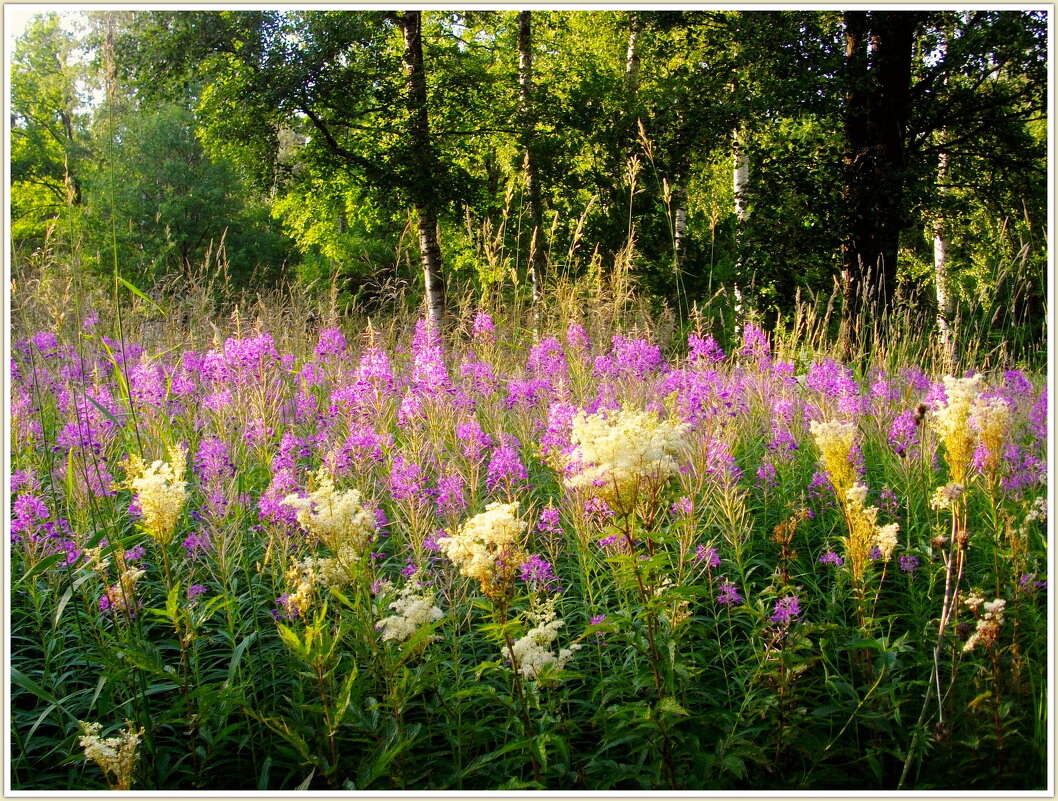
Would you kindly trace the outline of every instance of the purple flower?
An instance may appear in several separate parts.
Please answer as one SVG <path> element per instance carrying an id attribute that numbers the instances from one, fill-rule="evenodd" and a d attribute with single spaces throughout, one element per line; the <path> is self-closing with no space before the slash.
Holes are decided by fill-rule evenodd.
<path id="1" fill-rule="evenodd" d="M 517 441 L 511 435 L 505 435 L 505 442 L 493 454 L 488 466 L 486 484 L 489 491 L 493 493 L 498 486 L 505 485 L 511 491 L 523 485 L 528 483 L 528 475 L 516 448 Z"/>
<path id="2" fill-rule="evenodd" d="M 137 563 L 141 561 L 145 558 L 145 548 L 142 544 L 131 549 L 124 551 L 123 558 L 126 563 Z"/>
<path id="3" fill-rule="evenodd" d="M 448 534 L 443 530 L 438 530 L 424 539 L 423 544 L 424 551 L 425 550 L 432 553 L 440 552 L 440 547 L 437 540 L 448 538 Z"/>
<path id="4" fill-rule="evenodd" d="M 758 362 L 768 362 L 770 358 L 770 348 L 767 337 L 763 330 L 751 323 L 746 323 L 743 332 L 743 344 L 741 355 L 752 358 Z"/>
<path id="5" fill-rule="evenodd" d="M 495 324 L 493 318 L 487 313 L 483 311 L 479 311 L 475 316 L 472 329 L 474 339 L 479 342 L 484 343 L 492 343 L 495 339 Z"/>
<path id="6" fill-rule="evenodd" d="M 535 589 L 557 592 L 561 591 L 557 578 L 553 571 L 553 566 L 539 555 L 535 554 L 520 566 L 519 578 L 524 582 L 533 585 Z"/>
<path id="7" fill-rule="evenodd" d="M 692 500 L 687 497 L 681 497 L 671 505 L 670 511 L 674 516 L 689 517 L 693 513 L 694 505 Z"/>
<path id="8" fill-rule="evenodd" d="M 211 545 L 211 541 L 208 531 L 204 531 L 199 532 L 193 531 L 189 533 L 182 546 L 186 549 L 188 558 L 194 560 L 202 553 L 208 551 Z"/>
<path id="9" fill-rule="evenodd" d="M 394 500 L 420 501 L 426 493 L 422 478 L 422 471 L 419 465 L 402 457 L 400 454 L 394 456 L 391 470 L 390 483 L 390 492 Z"/>
<path id="10" fill-rule="evenodd" d="M 821 555 L 818 560 L 820 564 L 838 566 L 843 565 L 843 559 L 834 550 L 829 550 Z"/>
<path id="11" fill-rule="evenodd" d="M 467 505 L 464 496 L 464 483 L 462 478 L 457 472 L 438 477 L 437 485 L 436 506 L 439 514 L 457 514 L 465 510 Z"/>
<path id="12" fill-rule="evenodd" d="M 868 557 L 873 561 L 876 561 L 882 558 L 882 552 L 878 546 L 872 546 L 868 553 Z"/>
<path id="13" fill-rule="evenodd" d="M 712 335 L 707 335 L 704 339 L 691 333 L 688 337 L 689 353 L 689 360 L 697 365 L 715 364 L 724 360 L 725 354 Z"/>
<path id="14" fill-rule="evenodd" d="M 348 349 L 348 344 L 340 328 L 334 327 L 320 330 L 318 342 L 314 352 L 317 357 L 339 356 L 345 354 Z"/>
<path id="15" fill-rule="evenodd" d="M 189 601 L 193 601 L 201 595 L 205 593 L 207 588 L 203 585 L 195 584 L 188 587 L 187 592 L 187 597 Z"/>
<path id="16" fill-rule="evenodd" d="M 530 350 L 527 362 L 527 368 L 537 376 L 552 378 L 565 377 L 569 371 L 562 346 L 555 337 L 548 337 L 533 346 Z"/>
<path id="17" fill-rule="evenodd" d="M 757 475 L 758 479 L 757 486 L 762 489 L 769 489 L 778 486 L 777 473 L 774 464 L 767 462 L 763 462 L 757 470 Z"/>
<path id="18" fill-rule="evenodd" d="M 906 554 L 899 557 L 899 564 L 900 570 L 910 575 L 914 574 L 920 564 L 920 560 L 916 557 L 910 554 Z"/>
<path id="19" fill-rule="evenodd" d="M 587 351 L 591 345 L 585 329 L 581 325 L 571 322 L 566 331 L 566 342 L 571 348 L 582 351 Z"/>
<path id="20" fill-rule="evenodd" d="M 589 625 L 601 625 L 606 619 L 606 615 L 604 614 L 592 616 L 589 620 Z"/>
<path id="21" fill-rule="evenodd" d="M 294 620 L 297 616 L 297 611 L 293 604 L 289 602 L 289 594 L 285 593 L 275 599 L 276 606 L 269 612 L 274 620 Z"/>
<path id="22" fill-rule="evenodd" d="M 708 548 L 699 544 L 694 556 L 695 561 L 700 562 L 705 562 L 707 568 L 711 569 L 717 567 L 722 563 L 717 549 L 712 547 Z"/>
<path id="23" fill-rule="evenodd" d="M 459 424 L 456 429 L 456 435 L 463 444 L 463 456 L 472 462 L 476 462 L 482 458 L 485 450 L 493 444 L 491 437 L 482 430 L 480 425 L 476 419 L 472 419 L 464 423 Z"/>
<path id="24" fill-rule="evenodd" d="M 401 569 L 401 574 L 406 577 L 412 577 L 419 569 L 411 557 L 407 557 L 405 567 Z"/>
<path id="25" fill-rule="evenodd" d="M 799 604 L 799 598 L 796 596 L 786 596 L 777 601 L 772 615 L 768 620 L 781 624 L 786 624 L 795 619 L 802 613 Z"/>
<path id="26" fill-rule="evenodd" d="M 743 599 L 740 594 L 735 584 L 725 579 L 721 582 L 719 594 L 716 599 L 717 603 L 730 607 L 743 603 Z"/>
<path id="27" fill-rule="evenodd" d="M 558 509 L 551 507 L 547 507 L 541 510 L 537 527 L 542 532 L 557 535 L 563 532 L 560 522 L 560 513 Z"/>

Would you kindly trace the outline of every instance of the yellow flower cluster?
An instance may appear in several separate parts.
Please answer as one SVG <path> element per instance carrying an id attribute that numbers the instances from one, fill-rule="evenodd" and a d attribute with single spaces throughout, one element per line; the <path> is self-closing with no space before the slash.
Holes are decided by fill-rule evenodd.
<path id="1" fill-rule="evenodd" d="M 505 553 L 511 554 L 518 549 L 521 537 L 528 524 L 517 517 L 519 502 L 505 504 L 494 502 L 487 505 L 485 511 L 471 518 L 453 534 L 437 541 L 439 548 L 459 569 L 462 575 L 477 579 L 484 589 L 490 585 L 497 559 Z"/>
<path id="2" fill-rule="evenodd" d="M 79 744 L 84 750 L 86 760 L 95 762 L 108 778 L 108 782 L 113 790 L 127 790 L 131 789 L 132 775 L 135 767 L 138 745 L 145 729 L 134 730 L 131 721 L 126 721 L 126 731 L 119 736 L 103 739 L 98 736 L 102 724 L 79 721 L 83 733 L 79 739 Z"/>
<path id="3" fill-rule="evenodd" d="M 145 530 L 163 546 L 171 542 L 176 530 L 176 525 L 184 504 L 186 492 L 186 483 L 183 478 L 186 467 L 186 452 L 184 448 L 168 447 L 170 459 L 169 464 L 157 459 L 148 467 L 138 455 L 130 455 L 124 464 L 128 475 L 126 482 L 120 486 L 126 487 L 134 493 L 141 511 Z"/>
<path id="4" fill-rule="evenodd" d="M 999 469 L 1003 446 L 1007 439 L 1010 428 L 1010 407 L 1007 401 L 1001 398 L 994 397 L 989 399 L 978 398 L 971 409 L 969 420 L 971 428 L 976 432 L 979 443 L 984 446 L 986 453 L 982 472 L 993 478 Z"/>
<path id="5" fill-rule="evenodd" d="M 363 551 L 375 529 L 375 517 L 362 506 L 360 493 L 356 490 L 336 491 L 333 478 L 324 466 L 315 476 L 317 488 L 306 498 L 293 494 L 285 497 L 281 504 L 297 509 L 297 521 L 308 531 L 314 535 L 334 553 L 341 556 L 346 553 L 352 556 Z"/>
<path id="6" fill-rule="evenodd" d="M 841 422 L 825 422 L 811 421 L 810 430 L 820 452 L 822 462 L 838 498 L 843 498 L 856 482 L 856 476 L 850 457 L 857 429 L 855 423 Z"/>
<path id="7" fill-rule="evenodd" d="M 930 417 L 931 425 L 940 437 L 945 447 L 945 458 L 948 465 L 951 481 L 958 484 L 965 484 L 968 467 L 972 458 L 974 447 L 973 433 L 969 425 L 971 410 L 983 389 L 983 377 L 979 374 L 969 378 L 944 377 L 946 403 L 940 406 Z"/>
<path id="8" fill-rule="evenodd" d="M 656 492 L 667 480 L 678 472 L 678 459 L 688 446 L 686 438 L 689 427 L 685 424 L 660 419 L 656 412 L 622 409 L 591 415 L 581 412 L 573 419 L 571 441 L 575 447 L 566 464 L 577 471 L 565 480 L 568 487 L 586 492 L 603 500 L 616 512 L 626 515 L 632 511 L 640 498 Z"/>
<path id="9" fill-rule="evenodd" d="M 380 620 L 377 627 L 380 631 L 382 641 L 392 640 L 402 642 L 412 636 L 424 625 L 442 618 L 444 613 L 435 604 L 436 597 L 433 590 L 418 586 L 418 582 L 412 580 L 400 592 L 399 598 L 388 606 L 397 613 Z"/>

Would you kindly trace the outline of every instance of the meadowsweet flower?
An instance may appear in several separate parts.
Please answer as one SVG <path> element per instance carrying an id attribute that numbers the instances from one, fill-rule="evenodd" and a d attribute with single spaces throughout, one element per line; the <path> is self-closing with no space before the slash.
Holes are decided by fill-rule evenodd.
<path id="1" fill-rule="evenodd" d="M 436 540 L 439 549 L 459 570 L 462 575 L 476 579 L 481 583 L 483 591 L 490 587 L 498 559 L 503 555 L 517 550 L 527 524 L 517 517 L 519 502 L 505 504 L 494 502 L 487 505 L 485 511 L 471 518 L 452 535 Z"/>
<path id="2" fill-rule="evenodd" d="M 801 613 L 798 596 L 785 596 L 777 601 L 774 608 L 773 613 L 769 620 L 781 624 L 786 624 L 798 618 Z"/>
<path id="3" fill-rule="evenodd" d="M 993 479 L 998 471 L 1001 461 L 1003 447 L 1009 435 L 1011 411 L 1010 404 L 1006 399 L 997 397 L 984 398 L 978 397 L 972 407 L 968 418 L 971 429 L 976 433 L 979 444 L 974 452 L 973 459 L 974 466 L 982 473 Z"/>
<path id="4" fill-rule="evenodd" d="M 136 606 L 136 597 L 135 593 L 137 582 L 146 574 L 144 569 L 132 567 L 126 567 L 119 576 L 118 581 L 106 589 L 104 595 L 107 601 L 105 607 L 101 602 L 101 608 L 108 610 L 112 609 L 125 612 L 134 617 Z"/>
<path id="5" fill-rule="evenodd" d="M 994 645 L 998 637 L 999 627 L 1004 621 L 1004 611 L 1006 603 L 1005 599 L 996 599 L 990 602 L 983 602 L 984 614 L 977 619 L 977 628 L 964 645 L 963 652 L 970 652 L 979 644 L 991 649 Z M 973 611 L 977 611 L 976 606 Z"/>
<path id="6" fill-rule="evenodd" d="M 828 477 L 839 499 L 856 483 L 856 474 L 850 456 L 853 448 L 856 431 L 855 423 L 835 422 L 823 422 L 811 421 L 810 426 L 811 433 L 820 452 L 821 461 L 827 472 Z"/>
<path id="7" fill-rule="evenodd" d="M 408 639 L 424 626 L 441 619 L 444 614 L 435 603 L 436 595 L 433 589 L 423 587 L 418 581 L 411 580 L 400 590 L 399 597 L 388 605 L 396 614 L 381 619 L 376 627 L 381 633 L 382 641 L 392 640 L 399 643 Z M 434 635 L 431 639 L 440 639 Z"/>
<path id="8" fill-rule="evenodd" d="M 287 606 L 303 615 L 312 607 L 318 587 L 323 587 L 341 591 L 353 581 L 353 564 L 345 559 L 326 557 L 307 557 L 300 560 L 292 559 L 284 578 L 295 590 L 287 595 Z"/>
<path id="9" fill-rule="evenodd" d="M 106 776 L 111 789 L 124 791 L 131 789 L 132 777 L 136 762 L 138 745 L 144 733 L 144 729 L 135 730 L 131 721 L 126 721 L 126 729 L 119 737 L 100 738 L 101 724 L 79 721 L 82 733 L 79 739 L 79 746 L 84 749 L 85 760 L 95 762 Z"/>
<path id="10" fill-rule="evenodd" d="M 185 448 L 169 447 L 170 464 L 157 460 L 148 467 L 138 455 L 130 455 L 125 465 L 128 477 L 123 485 L 134 493 L 140 509 L 145 530 L 163 546 L 170 543 L 175 533 L 177 522 L 185 501 L 186 483 L 183 478 L 186 465 L 186 452 Z"/>
<path id="11" fill-rule="evenodd" d="M 875 534 L 874 546 L 878 548 L 881 558 L 887 562 L 891 557 L 893 552 L 898 544 L 897 532 L 899 531 L 899 524 L 895 523 L 891 523 L 886 525 L 878 527 Z"/>
<path id="12" fill-rule="evenodd" d="M 936 510 L 950 509 L 956 500 L 961 497 L 965 490 L 964 485 L 952 482 L 937 488 L 931 497 L 930 502 L 930 507 Z"/>
<path id="13" fill-rule="evenodd" d="M 365 547 L 375 530 L 375 519 L 372 513 L 363 507 L 360 492 L 354 489 L 342 491 L 335 490 L 333 478 L 324 467 L 315 474 L 317 487 L 307 498 L 292 493 L 283 500 L 281 504 L 297 509 L 297 522 L 322 542 L 335 554 L 341 556 L 346 561 L 352 562 Z"/>
<path id="14" fill-rule="evenodd" d="M 661 420 L 656 413 L 621 409 L 613 413 L 588 415 L 580 411 L 573 421 L 571 440 L 575 448 L 567 457 L 567 469 L 574 468 L 564 483 L 570 488 L 584 491 L 603 500 L 614 510 L 623 514 L 630 513 L 641 496 L 647 496 L 659 490 L 666 481 L 677 473 L 679 465 L 677 459 L 687 449 L 686 436 L 688 427 L 684 424 Z"/>
<path id="15" fill-rule="evenodd" d="M 551 645 L 557 638 L 558 630 L 564 626 L 564 621 L 556 618 L 554 610 L 554 598 L 529 611 L 535 625 L 524 636 L 514 641 L 512 646 L 503 648 L 505 653 L 522 677 L 528 680 L 536 680 L 545 668 L 562 670 L 575 653 L 582 646 L 578 643 L 573 643 L 569 648 L 560 648 L 557 654 L 551 650 Z"/>
<path id="16" fill-rule="evenodd" d="M 938 404 L 929 418 L 930 424 L 942 439 L 945 447 L 945 456 L 952 483 L 965 484 L 967 470 L 973 453 L 973 433 L 969 424 L 969 419 L 973 405 L 983 390 L 983 377 L 978 374 L 968 378 L 956 378 L 949 376 L 944 377 L 944 402 Z"/>
<path id="17" fill-rule="evenodd" d="M 1035 499 L 1026 517 L 1026 524 L 1038 521 L 1047 521 L 1047 499 L 1044 495 Z"/>

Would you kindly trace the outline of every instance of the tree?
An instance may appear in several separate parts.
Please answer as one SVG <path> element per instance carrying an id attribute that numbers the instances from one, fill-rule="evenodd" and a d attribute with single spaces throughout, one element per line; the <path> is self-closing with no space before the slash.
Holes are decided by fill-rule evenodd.
<path id="1" fill-rule="evenodd" d="M 68 207 L 82 201 L 82 168 L 89 154 L 87 119 L 78 83 L 83 74 L 79 44 L 74 36 L 62 27 L 57 13 L 36 16 L 16 43 L 11 68 L 11 232 L 13 242 L 40 241 L 48 227 L 53 225 Z"/>

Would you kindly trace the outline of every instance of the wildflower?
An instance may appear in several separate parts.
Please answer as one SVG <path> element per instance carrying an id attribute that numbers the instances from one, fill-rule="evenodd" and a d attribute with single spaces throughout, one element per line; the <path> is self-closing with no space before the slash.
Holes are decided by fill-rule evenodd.
<path id="1" fill-rule="evenodd" d="M 991 650 L 998 636 L 999 627 L 1004 621 L 1004 611 L 1006 603 L 1005 599 L 996 599 L 990 602 L 983 602 L 984 614 L 978 618 L 976 630 L 964 645 L 963 652 L 968 652 L 974 649 L 980 643 Z"/>
<path id="2" fill-rule="evenodd" d="M 559 535 L 563 533 L 563 529 L 561 525 L 560 514 L 558 509 L 549 506 L 541 510 L 537 526 L 538 530 L 544 533 L 555 535 Z"/>
<path id="3" fill-rule="evenodd" d="M 776 623 L 785 624 L 797 619 L 801 612 L 799 604 L 799 598 L 796 596 L 786 596 L 777 601 L 772 615 L 769 620 Z"/>
<path id="4" fill-rule="evenodd" d="M 533 680 L 539 678 L 541 671 L 547 668 L 562 670 L 576 651 L 582 646 L 576 642 L 567 648 L 561 648 L 557 654 L 550 650 L 551 645 L 557 637 L 558 630 L 563 627 L 564 621 L 555 618 L 554 605 L 553 600 L 531 610 L 530 615 L 536 625 L 509 647 L 504 649 L 509 659 L 523 678 Z"/>
<path id="5" fill-rule="evenodd" d="M 449 473 L 438 478 L 437 485 L 436 507 L 439 514 L 457 514 L 465 510 L 467 505 L 464 495 L 464 483 L 462 477 L 457 473 Z"/>
<path id="6" fill-rule="evenodd" d="M 187 592 L 187 597 L 189 601 L 193 601 L 206 592 L 207 588 L 203 585 L 194 584 L 188 587 Z"/>
<path id="7" fill-rule="evenodd" d="M 972 590 L 964 600 L 964 604 L 972 611 L 976 612 L 979 607 L 984 603 L 984 598 L 979 590 Z"/>
<path id="8" fill-rule="evenodd" d="M 690 498 L 685 497 L 681 497 L 671 505 L 670 512 L 675 516 L 686 517 L 690 517 L 693 512 L 694 507 L 693 502 Z"/>
<path id="9" fill-rule="evenodd" d="M 297 510 L 297 521 L 308 531 L 317 537 L 334 553 L 350 561 L 363 550 L 375 529 L 375 516 L 362 505 L 359 490 L 336 491 L 333 479 L 325 468 L 320 468 L 316 475 L 317 488 L 307 498 L 294 494 L 287 495 L 281 503 Z"/>
<path id="10" fill-rule="evenodd" d="M 879 549 L 880 556 L 885 562 L 889 560 L 898 543 L 897 532 L 899 529 L 899 524 L 895 523 L 891 523 L 884 526 L 878 527 L 875 534 L 875 547 Z"/>
<path id="11" fill-rule="evenodd" d="M 186 464 L 186 449 L 169 447 L 170 464 L 157 460 L 148 467 L 138 455 L 130 455 L 126 463 L 128 477 L 124 485 L 134 493 L 142 515 L 144 529 L 163 546 L 168 545 L 174 536 L 179 515 L 184 505 L 186 484 L 183 478 Z"/>
<path id="12" fill-rule="evenodd" d="M 912 576 L 916 571 L 921 561 L 916 557 L 906 553 L 899 558 L 899 564 L 900 570 Z"/>
<path id="13" fill-rule="evenodd" d="M 945 446 L 945 457 L 953 483 L 964 484 L 967 470 L 973 451 L 973 433 L 969 425 L 969 419 L 972 408 L 982 390 L 983 379 L 979 374 L 969 378 L 956 378 L 948 376 L 944 378 L 945 401 L 939 404 L 929 419 L 932 427 L 940 436 Z"/>
<path id="14" fill-rule="evenodd" d="M 120 575 L 117 582 L 107 588 L 103 597 L 107 598 L 107 603 L 100 602 L 100 610 L 107 611 L 114 609 L 125 612 L 131 617 L 134 616 L 136 606 L 135 601 L 135 589 L 138 582 L 145 574 L 145 570 L 138 568 L 126 567 Z"/>
<path id="15" fill-rule="evenodd" d="M 733 606 L 741 604 L 743 600 L 736 586 L 732 583 L 726 580 L 722 580 L 719 593 L 717 597 L 717 603 L 727 606 Z"/>
<path id="16" fill-rule="evenodd" d="M 484 590 L 491 585 L 497 559 L 505 553 L 516 549 L 527 524 L 516 516 L 520 505 L 516 502 L 505 504 L 494 502 L 486 505 L 486 511 L 470 519 L 452 535 L 436 541 L 440 549 L 459 569 L 462 575 L 479 580 Z"/>
<path id="17" fill-rule="evenodd" d="M 973 463 L 976 468 L 991 479 L 995 477 L 1000 465 L 1003 447 L 1010 428 L 1010 404 L 1003 398 L 993 397 L 986 399 L 979 397 L 974 403 L 969 416 L 969 424 L 977 435 L 979 444 L 973 455 Z"/>
<path id="18" fill-rule="evenodd" d="M 144 732 L 142 726 L 138 731 L 134 730 L 132 722 L 126 720 L 126 729 L 120 736 L 103 739 L 99 735 L 101 724 L 78 721 L 82 731 L 78 744 L 83 748 L 86 761 L 93 761 L 105 774 L 112 790 L 130 790 L 132 781 L 132 776 L 136 763 L 137 749 Z"/>
<path id="19" fill-rule="evenodd" d="M 528 475 L 517 449 L 517 440 L 507 434 L 504 444 L 495 450 L 489 463 L 486 482 L 487 487 L 490 492 L 494 492 L 498 486 L 504 485 L 511 491 L 528 482 Z"/>
<path id="20" fill-rule="evenodd" d="M 965 489 L 964 485 L 956 483 L 949 483 L 936 489 L 933 494 L 930 501 L 930 507 L 936 510 L 950 509 L 955 501 L 964 493 Z"/>
<path id="21" fill-rule="evenodd" d="M 345 354 L 348 350 L 348 345 L 343 333 L 340 328 L 334 327 L 320 330 L 318 342 L 313 353 L 318 357 L 339 356 Z"/>
<path id="22" fill-rule="evenodd" d="M 707 335 L 704 339 L 691 333 L 688 337 L 689 355 L 689 360 L 696 365 L 704 365 L 713 364 L 723 361 L 725 357 L 723 350 L 711 335 Z"/>
<path id="23" fill-rule="evenodd" d="M 519 566 L 519 578 L 524 582 L 532 585 L 535 589 L 556 592 L 561 591 L 557 578 L 550 563 L 543 559 L 540 555 L 535 554 Z"/>
<path id="24" fill-rule="evenodd" d="M 409 581 L 401 590 L 397 600 L 389 604 L 389 608 L 393 610 L 396 614 L 381 619 L 376 627 L 381 633 L 382 641 L 392 640 L 399 643 L 408 639 L 424 626 L 441 619 L 443 614 L 440 608 L 435 605 L 435 592 L 431 589 L 423 587 L 416 581 Z"/>
<path id="25" fill-rule="evenodd" d="M 767 462 L 763 462 L 759 467 L 756 474 L 758 479 L 757 486 L 762 489 L 769 489 L 778 486 L 777 472 L 774 464 Z"/>
<path id="26" fill-rule="evenodd" d="M 827 472 L 828 478 L 840 499 L 856 481 L 856 475 L 850 458 L 854 443 L 857 426 L 853 423 L 811 421 L 810 430 L 820 452 L 821 460 Z"/>
<path id="27" fill-rule="evenodd" d="M 616 413 L 587 415 L 581 412 L 574 418 L 571 437 L 574 450 L 568 457 L 568 468 L 574 472 L 565 479 L 568 487 L 584 491 L 603 500 L 618 513 L 629 514 L 641 496 L 658 491 L 667 480 L 678 472 L 677 457 L 686 450 L 687 425 L 661 420 L 656 413 L 621 408 Z"/>
<path id="28" fill-rule="evenodd" d="M 211 546 L 211 539 L 208 531 L 202 530 L 192 530 L 185 539 L 182 544 L 186 550 L 188 558 L 192 560 L 196 559 L 200 553 L 208 551 Z"/>
<path id="29" fill-rule="evenodd" d="M 1047 521 L 1047 497 L 1041 496 L 1035 499 L 1026 517 L 1026 524 L 1038 521 Z"/>
<path id="30" fill-rule="evenodd" d="M 699 563 L 704 562 L 707 568 L 712 569 L 718 567 L 722 563 L 717 549 L 712 547 L 706 548 L 705 546 L 699 545 L 695 552 L 694 559 Z"/>
<path id="31" fill-rule="evenodd" d="M 831 549 L 820 556 L 818 560 L 820 564 L 838 566 L 843 566 L 844 560 L 836 552 Z"/>
<path id="32" fill-rule="evenodd" d="M 479 311 L 475 316 L 472 329 L 474 339 L 484 344 L 489 344 L 495 341 L 495 324 L 493 318 L 487 313 L 483 311 Z"/>

